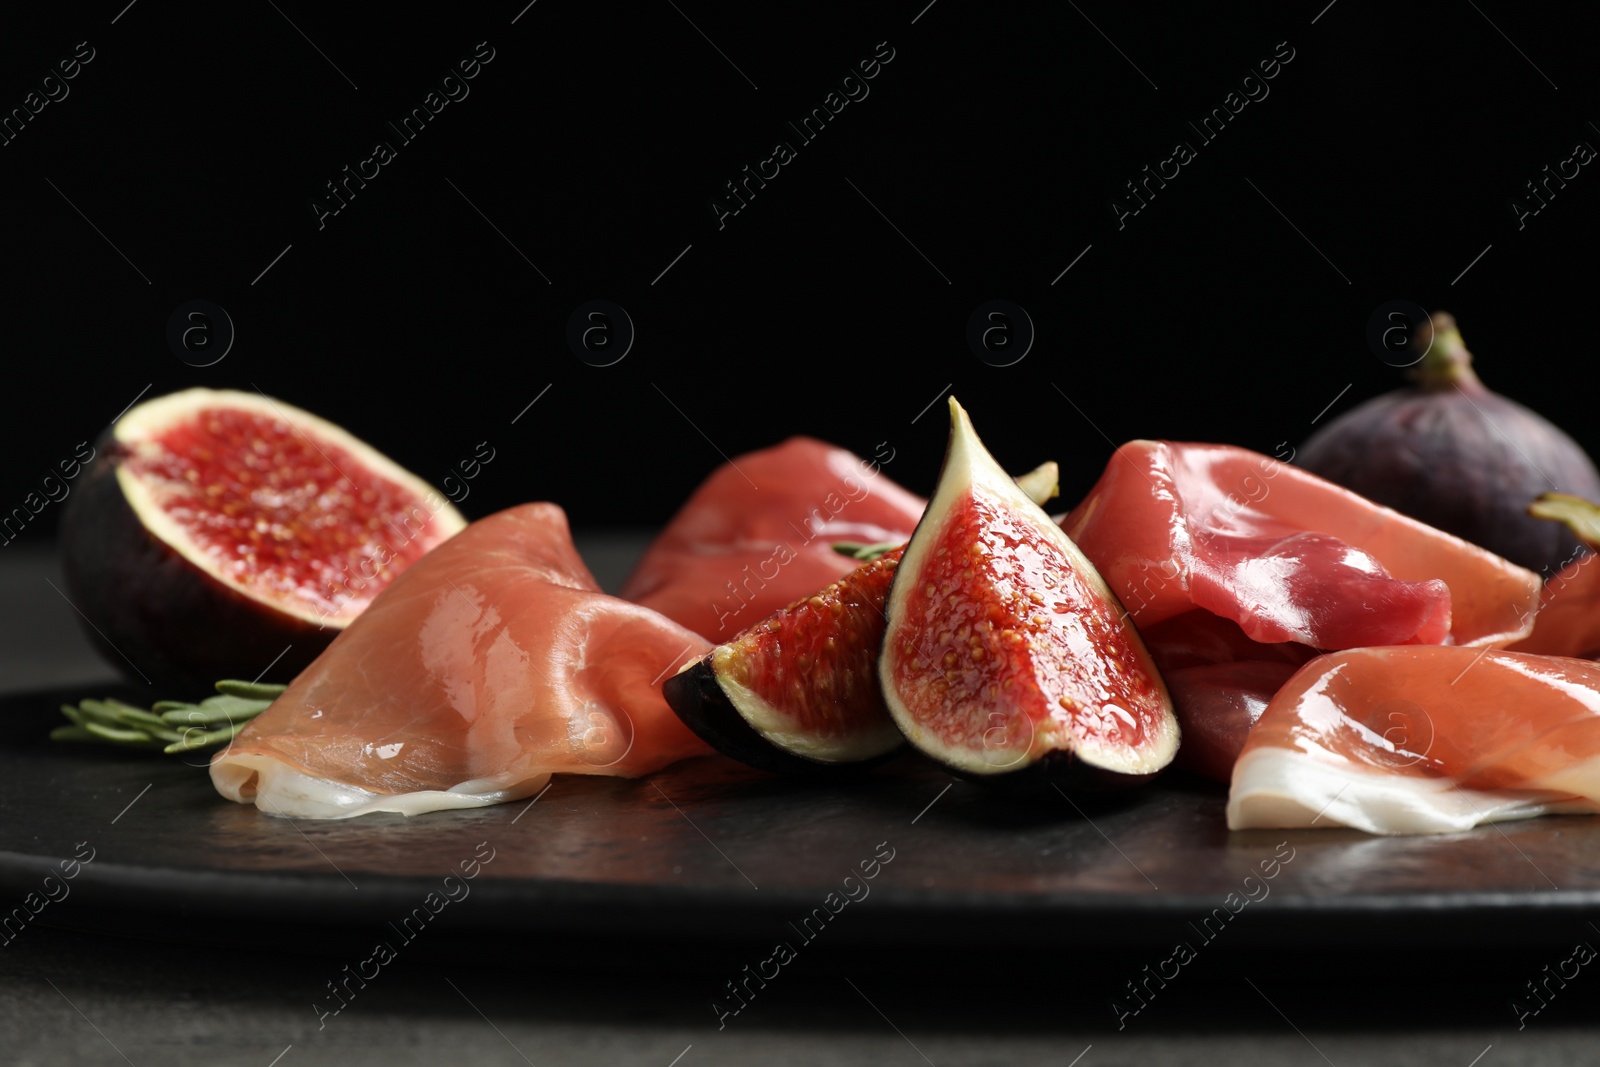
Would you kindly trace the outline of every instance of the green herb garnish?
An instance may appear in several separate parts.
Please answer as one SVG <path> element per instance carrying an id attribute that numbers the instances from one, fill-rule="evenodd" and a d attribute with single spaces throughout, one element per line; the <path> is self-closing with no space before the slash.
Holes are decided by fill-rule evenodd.
<path id="1" fill-rule="evenodd" d="M 160 749 L 168 754 L 197 750 L 232 740 L 246 723 L 262 712 L 285 690 L 287 686 L 230 680 L 215 683 L 218 694 L 196 703 L 160 701 L 147 710 L 113 699 L 100 700 L 86 699 L 75 706 L 62 704 L 61 711 L 70 722 L 51 731 L 51 740 L 118 744 L 123 747 Z"/>
<path id="2" fill-rule="evenodd" d="M 832 543 L 831 547 L 837 553 L 862 562 L 870 562 L 891 551 L 904 545 L 906 541 L 890 541 L 875 543 L 866 543 L 842 541 Z"/>

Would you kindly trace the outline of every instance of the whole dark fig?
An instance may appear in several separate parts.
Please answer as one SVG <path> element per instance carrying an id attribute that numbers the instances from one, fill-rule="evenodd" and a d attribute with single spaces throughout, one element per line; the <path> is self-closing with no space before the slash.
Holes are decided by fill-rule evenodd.
<path id="1" fill-rule="evenodd" d="M 1532 518 L 1526 513 L 1531 501 L 1546 491 L 1560 491 L 1600 500 L 1600 475 L 1591 459 L 1572 438 L 1535 412 L 1490 390 L 1479 380 L 1452 316 L 1436 311 L 1413 342 L 1425 354 L 1410 372 L 1415 384 L 1372 399 L 1334 420 L 1307 440 L 1298 456 L 1301 467 L 1371 499 L 1476 544 L 1548 577 L 1584 550 L 1566 527 Z"/>

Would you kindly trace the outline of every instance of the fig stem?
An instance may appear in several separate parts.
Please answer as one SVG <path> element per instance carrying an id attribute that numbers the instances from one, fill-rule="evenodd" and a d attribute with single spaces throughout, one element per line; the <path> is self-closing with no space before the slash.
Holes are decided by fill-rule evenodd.
<path id="1" fill-rule="evenodd" d="M 1424 355 L 1410 373 L 1411 378 L 1422 388 L 1431 390 L 1458 387 L 1468 391 L 1481 390 L 1483 386 L 1472 366 L 1472 355 L 1465 345 L 1453 316 L 1443 311 L 1431 314 L 1429 324 L 1417 334 L 1413 344 L 1423 349 Z"/>

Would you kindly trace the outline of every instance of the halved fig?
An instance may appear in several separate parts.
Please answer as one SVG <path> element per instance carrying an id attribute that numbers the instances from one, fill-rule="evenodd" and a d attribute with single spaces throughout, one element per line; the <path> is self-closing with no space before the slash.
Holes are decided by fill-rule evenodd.
<path id="1" fill-rule="evenodd" d="M 804 774 L 862 767 L 880 762 L 904 745 L 904 738 L 885 707 L 876 672 L 885 621 L 885 602 L 904 544 L 848 545 L 848 549 L 871 560 L 811 596 L 786 606 L 685 668 L 663 685 L 663 696 L 688 727 L 723 753 L 749 765 L 777 773 Z M 1043 504 L 1058 492 L 1058 465 L 1048 462 L 1016 480 L 1023 492 Z"/>
<path id="2" fill-rule="evenodd" d="M 1177 750 L 1180 732 L 1165 685 L 1132 623 L 1094 567 L 1064 532 L 1005 474 L 977 437 L 965 410 L 951 397 L 952 432 L 938 486 L 898 565 L 889 595 L 886 628 L 879 668 L 882 690 L 893 718 L 914 747 L 963 776 L 1035 788 L 1048 785 L 1102 787 L 1141 781 L 1169 766 Z"/>
<path id="3" fill-rule="evenodd" d="M 208 687 L 219 677 L 245 676 L 287 681 L 307 665 L 400 571 L 467 524 L 458 511 L 427 484 L 334 424 L 264 395 L 197 388 L 146 401 L 124 413 L 99 443 L 100 461 L 92 465 L 64 510 L 59 538 L 70 597 L 84 619 L 88 636 L 117 668 L 156 684 Z"/>

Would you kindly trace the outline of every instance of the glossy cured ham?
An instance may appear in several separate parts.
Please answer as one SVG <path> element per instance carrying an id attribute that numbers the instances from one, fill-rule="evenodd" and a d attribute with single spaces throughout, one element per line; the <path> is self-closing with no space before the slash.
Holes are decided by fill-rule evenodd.
<path id="1" fill-rule="evenodd" d="M 653 611 L 603 594 L 573 547 L 563 511 L 551 504 L 528 504 L 482 519 L 428 554 L 384 591 L 276 701 L 211 762 L 211 778 L 222 795 L 278 815 L 334 819 L 381 810 L 409 814 L 497 803 L 533 794 L 556 772 L 637 776 L 712 750 L 683 726 L 661 697 L 659 681 L 709 651 L 709 643 Z"/>
<path id="2" fill-rule="evenodd" d="M 1536 610 L 1539 576 L 1473 545 L 1408 518 L 1278 460 L 1233 446 L 1136 441 L 1120 446 L 1090 494 L 1062 522 L 1068 534 L 1090 558 L 1142 628 L 1200 607 L 1237 622 L 1250 638 L 1263 642 L 1294 641 L 1324 650 L 1394 644 L 1500 645 L 1528 634 Z"/>
<path id="3" fill-rule="evenodd" d="M 826 587 L 858 564 L 830 547 L 836 540 L 869 543 L 908 540 L 926 503 L 890 480 L 880 467 L 894 458 L 894 449 L 882 444 L 871 461 L 813 438 L 795 437 L 775 446 L 740 456 L 711 473 L 649 547 L 621 590 L 621 596 L 652 608 L 705 637 L 720 643 L 793 601 Z"/>
<path id="4" fill-rule="evenodd" d="M 1509 647 L 1517 651 L 1600 660 L 1600 556 L 1587 555 L 1556 572 L 1545 585 L 1531 635 Z"/>
<path id="5" fill-rule="evenodd" d="M 1378 834 L 1443 833 L 1467 829 L 1484 822 L 1571 811 L 1600 812 L 1600 665 L 1584 660 L 1483 649 L 1409 646 L 1350 650 L 1322 656 L 1308 663 L 1278 692 L 1255 725 L 1234 768 L 1228 807 L 1229 828 L 1347 826 Z"/>
<path id="6" fill-rule="evenodd" d="M 1594 550 L 1600 543 L 1600 505 L 1572 494 L 1552 492 L 1543 494 L 1529 507 L 1529 515 L 1565 523 L 1581 544 L 1544 586 L 1532 634 L 1513 646 L 1513 650 L 1600 660 L 1600 564 Z"/>
<path id="7" fill-rule="evenodd" d="M 1226 784 L 1251 729 L 1278 690 L 1304 663 L 1318 655 L 1315 649 L 1294 642 L 1266 643 L 1252 641 L 1236 623 L 1199 608 L 1143 629 L 1143 638 L 1172 698 L 1183 739 L 1174 765 Z"/>

